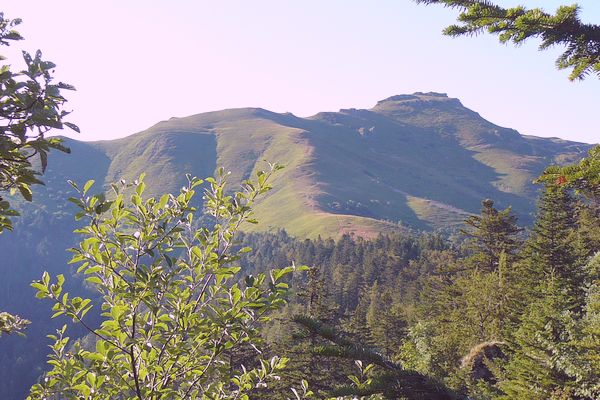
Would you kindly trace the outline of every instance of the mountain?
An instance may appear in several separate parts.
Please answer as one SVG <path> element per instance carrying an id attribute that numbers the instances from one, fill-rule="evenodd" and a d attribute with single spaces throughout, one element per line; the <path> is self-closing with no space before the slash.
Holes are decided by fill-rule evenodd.
<path id="1" fill-rule="evenodd" d="M 69 256 L 65 249 L 75 244 L 73 215 L 76 208 L 65 199 L 74 194 L 66 179 L 81 183 L 94 178 L 98 189 L 122 178 L 132 181 L 145 171 L 149 195 L 178 191 L 185 181 L 185 172 L 201 177 L 212 176 L 218 165 L 230 171 L 231 188 L 265 166 L 263 159 L 285 165 L 272 182 L 274 189 L 254 208 L 260 225 L 244 228 L 262 230 L 283 228 L 297 237 L 336 236 L 345 233 L 368 236 L 402 227 L 432 229 L 457 225 L 470 213 L 478 213 L 482 198 L 493 198 L 499 208 L 512 206 L 523 224 L 531 221 L 537 190 L 531 182 L 548 164 L 572 162 L 585 154 L 591 145 L 561 140 L 523 136 L 514 130 L 496 126 L 462 105 L 459 100 L 434 92 L 389 97 L 368 110 L 350 109 L 324 113 L 305 118 L 253 108 L 218 111 L 163 121 L 144 131 L 119 140 L 88 142 L 66 139 L 72 154 L 51 153 L 44 186 L 34 187 L 34 203 L 16 203 L 23 215 L 15 220 L 15 231 L 0 235 L 0 309 L 22 315 L 32 321 L 25 338 L 3 336 L 0 346 L 0 392 L 7 398 L 24 398 L 27 389 L 41 374 L 48 348 L 45 336 L 63 321 L 51 321 L 49 309 L 37 300 L 29 284 L 46 270 L 53 274 L 75 274 L 66 266 Z M 79 279 L 66 279 L 73 296 L 84 291 Z"/>
<path id="2" fill-rule="evenodd" d="M 396 228 L 397 224 L 422 229 L 445 227 L 459 223 L 470 213 L 478 213 L 482 198 L 493 198 L 499 207 L 511 206 L 524 223 L 531 221 L 537 189 L 531 182 L 549 164 L 571 162 L 583 156 L 590 145 L 551 138 L 525 137 L 514 130 L 497 126 L 462 105 L 459 100 L 439 93 L 416 93 L 391 97 L 377 103 L 372 109 L 344 109 L 337 112 L 320 113 L 310 118 L 300 118 L 288 113 L 280 114 L 257 108 L 236 109 L 205 113 L 161 122 L 142 132 L 117 140 L 93 142 L 65 141 L 72 149 L 72 155 L 53 154 L 46 177 L 47 190 L 37 198 L 46 207 L 63 207 L 62 201 L 67 195 L 66 178 L 81 182 L 91 178 L 105 185 L 122 178 L 133 179 L 145 171 L 151 194 L 177 191 L 184 181 L 186 172 L 201 177 L 212 175 L 218 165 L 232 172 L 230 180 L 234 187 L 265 165 L 263 160 L 281 163 L 287 167 L 273 181 L 274 189 L 256 208 L 259 230 L 282 228 L 299 237 L 334 236 L 349 232 L 365 236 Z"/>

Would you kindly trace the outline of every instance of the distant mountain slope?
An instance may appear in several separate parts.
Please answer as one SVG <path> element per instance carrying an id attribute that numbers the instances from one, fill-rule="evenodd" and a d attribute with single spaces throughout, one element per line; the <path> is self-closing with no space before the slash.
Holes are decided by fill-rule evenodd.
<path id="1" fill-rule="evenodd" d="M 118 140 L 93 142 L 66 141 L 73 151 L 71 155 L 54 154 L 46 178 L 48 190 L 37 199 L 47 207 L 62 206 L 62 200 L 66 195 L 66 178 L 82 182 L 90 177 L 106 185 L 121 178 L 133 179 L 145 171 L 150 194 L 177 191 L 185 179 L 186 172 L 202 177 L 212 175 L 218 165 L 232 172 L 230 181 L 234 186 L 265 166 L 263 160 L 282 163 L 287 166 L 274 180 L 274 190 L 255 208 L 260 225 L 248 228 L 261 230 L 284 228 L 294 235 L 304 237 L 335 236 L 349 231 L 366 236 L 402 225 L 422 229 L 443 227 L 459 223 L 470 213 L 477 213 L 483 198 L 493 198 L 499 207 L 511 206 L 524 223 L 530 221 L 537 189 L 530 183 L 548 164 L 570 162 L 583 156 L 590 145 L 562 140 L 523 136 L 514 130 L 492 124 L 454 99 L 438 93 L 416 93 L 389 97 L 369 110 L 350 109 L 318 114 L 309 118 L 300 118 L 290 114 L 280 114 L 261 109 L 237 109 L 206 113 L 161 122 L 142 132 Z"/>

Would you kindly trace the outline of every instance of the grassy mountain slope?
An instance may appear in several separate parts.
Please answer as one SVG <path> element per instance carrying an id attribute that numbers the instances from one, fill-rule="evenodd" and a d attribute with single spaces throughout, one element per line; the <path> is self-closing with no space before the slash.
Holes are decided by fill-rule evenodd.
<path id="1" fill-rule="evenodd" d="M 304 130 L 285 122 L 286 118 L 294 120 L 292 116 L 284 116 L 261 109 L 238 109 L 208 113 L 161 122 L 145 131 L 119 140 L 90 143 L 93 147 L 100 148 L 111 161 L 106 173 L 105 184 L 121 179 L 133 180 L 145 171 L 150 195 L 177 191 L 185 181 L 184 173 L 190 173 L 200 177 L 211 176 L 218 165 L 231 173 L 229 178 L 232 188 L 266 166 L 265 160 L 284 164 L 286 168 L 273 181 L 274 190 L 255 208 L 256 216 L 262 223 L 258 226 L 247 226 L 246 229 L 276 229 L 282 227 L 299 236 L 315 236 L 319 234 L 334 236 L 343 231 L 354 231 L 354 226 L 361 230 L 369 229 L 369 233 L 386 229 L 389 224 L 350 215 L 343 218 L 320 211 L 313 200 L 316 191 L 315 182 L 310 178 L 312 171 L 308 167 L 313 157 L 313 148 L 309 143 Z"/>
<path id="2" fill-rule="evenodd" d="M 350 109 L 318 114 L 310 118 L 300 118 L 290 114 L 280 114 L 261 109 L 236 109 L 213 112 L 163 121 L 144 131 L 118 140 L 85 143 L 67 140 L 73 151 L 71 155 L 54 154 L 47 174 L 48 190 L 40 199 L 58 203 L 65 195 L 65 178 L 82 181 L 90 177 L 106 185 L 121 178 L 132 180 L 145 171 L 150 195 L 177 191 L 184 181 L 186 172 L 201 177 L 212 175 L 218 165 L 231 172 L 230 180 L 233 187 L 265 166 L 264 160 L 281 163 L 287 167 L 273 180 L 274 190 L 256 206 L 256 215 L 262 224 L 246 228 L 262 230 L 284 228 L 299 237 L 332 236 L 350 232 L 365 236 L 396 228 L 399 224 L 419 228 L 436 228 L 459 224 L 469 213 L 477 213 L 482 199 L 493 198 L 499 207 L 511 206 L 524 222 L 530 221 L 537 190 L 530 182 L 549 164 L 569 162 L 582 156 L 590 145 L 560 140 L 523 136 L 515 131 L 492 124 L 454 99 L 438 93 L 417 93 L 390 97 L 369 110 Z"/>
<path id="3" fill-rule="evenodd" d="M 465 214 L 479 211 L 481 199 L 490 197 L 501 207 L 512 206 L 524 222 L 529 222 L 537 190 L 530 182 L 549 164 L 569 161 L 584 155 L 589 146 L 581 143 L 521 136 L 515 131 L 494 125 L 462 105 L 459 100 L 435 93 L 418 93 L 413 95 L 394 96 L 380 102 L 371 110 L 342 110 L 338 113 L 317 114 L 313 119 L 327 126 L 315 139 L 320 166 L 315 169 L 324 173 L 319 177 L 334 189 L 329 197 L 323 193 L 321 205 L 338 207 L 336 202 L 346 201 L 345 209 L 351 209 L 353 205 L 360 203 L 362 213 L 396 221 L 421 228 L 443 226 L 451 220 L 462 220 Z M 347 178 L 349 170 L 354 175 Z"/>

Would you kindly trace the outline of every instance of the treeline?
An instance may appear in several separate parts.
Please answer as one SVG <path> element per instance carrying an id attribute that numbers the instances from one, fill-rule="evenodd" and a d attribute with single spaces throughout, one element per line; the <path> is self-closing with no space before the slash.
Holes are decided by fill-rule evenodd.
<path id="1" fill-rule="evenodd" d="M 241 239 L 255 250 L 242 262 L 247 274 L 300 262 L 314 267 L 309 276 L 295 278 L 296 297 L 280 315 L 277 323 L 265 327 L 264 335 L 273 352 L 289 356 L 292 361 L 280 387 L 287 388 L 303 376 L 322 397 L 335 394 L 374 395 L 383 398 L 556 399 L 600 399 L 600 254 L 600 186 L 591 172 L 600 170 L 597 150 L 579 165 L 562 168 L 551 168 L 539 179 L 544 189 L 539 201 L 535 224 L 529 232 L 522 231 L 510 209 L 497 210 L 491 200 L 483 200 L 481 215 L 467 218 L 461 240 L 451 240 L 435 234 L 397 234 L 369 240 L 344 236 L 339 240 L 295 240 L 281 231 L 274 234 L 249 234 Z M 358 365 L 375 364 L 366 374 Z M 271 398 L 282 398 L 284 392 L 270 392 Z"/>
<path id="2" fill-rule="evenodd" d="M 242 261 L 244 274 L 253 274 L 295 262 L 311 266 L 311 272 L 294 277 L 295 295 L 270 325 L 264 327 L 263 334 L 272 353 L 287 356 L 291 361 L 282 376 L 282 380 L 275 390 L 271 387 L 267 393 L 260 393 L 260 398 L 284 398 L 289 395 L 289 387 L 306 378 L 313 390 L 323 397 L 335 394 L 348 394 L 343 391 L 350 388 L 348 376 L 360 373 L 355 363 L 356 357 L 339 357 L 335 343 L 293 321 L 294 317 L 307 316 L 339 334 L 346 340 L 343 347 L 354 346 L 354 355 L 365 357 L 365 367 L 370 358 L 380 356 L 393 363 L 411 323 L 416 323 L 419 317 L 415 305 L 419 302 L 427 276 L 433 274 L 437 264 L 455 258 L 463 249 L 453 247 L 442 235 L 429 233 L 415 234 L 400 233 L 380 236 L 370 241 L 345 235 L 336 241 L 332 239 L 297 240 L 280 231 L 276 233 L 257 233 L 241 235 L 241 243 L 254 249 Z M 336 354 L 333 359 L 328 352 Z"/>

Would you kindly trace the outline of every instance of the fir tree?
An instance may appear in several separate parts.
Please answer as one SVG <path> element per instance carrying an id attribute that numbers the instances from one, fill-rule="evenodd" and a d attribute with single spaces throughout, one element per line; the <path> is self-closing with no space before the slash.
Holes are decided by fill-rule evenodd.
<path id="1" fill-rule="evenodd" d="M 289 388 L 305 379 L 313 392 L 321 395 L 330 388 L 334 382 L 342 382 L 350 370 L 339 364 L 320 356 L 312 351 L 313 348 L 324 344 L 324 340 L 314 333 L 301 329 L 295 324 L 291 324 L 289 315 L 300 314 L 305 314 L 313 318 L 329 322 L 333 320 L 337 310 L 331 303 L 321 269 L 317 267 L 313 267 L 308 270 L 307 279 L 297 290 L 295 305 L 289 307 L 281 313 L 277 323 L 271 325 L 269 331 L 276 331 L 271 334 L 272 353 L 285 355 L 289 360 L 285 370 L 280 372 L 280 381 L 270 387 L 268 393 L 260 393 L 260 399 L 277 399 L 286 398 L 289 394 Z"/>
<path id="2" fill-rule="evenodd" d="M 600 398 L 600 274 L 600 252 L 586 265 L 586 272 L 593 283 L 587 288 L 585 305 L 581 319 L 576 315 L 572 315 L 567 326 L 568 341 L 551 346 L 555 356 L 557 368 L 570 378 L 573 384 L 564 391 L 573 392 L 578 400 L 590 400 Z"/>
<path id="3" fill-rule="evenodd" d="M 567 396 L 571 392 L 574 381 L 558 367 L 557 362 L 559 355 L 555 349 L 563 343 L 568 342 L 569 338 L 567 329 L 571 316 L 568 310 L 570 300 L 561 289 L 557 279 L 549 279 L 543 287 L 543 296 L 529 306 L 522 318 L 522 322 L 511 341 L 512 354 L 503 372 L 503 378 L 498 385 L 505 395 L 501 399 L 523 399 L 540 400 L 570 398 L 560 396 Z"/>
<path id="4" fill-rule="evenodd" d="M 578 201 L 578 210 L 579 234 L 584 246 L 583 251 L 587 250 L 586 256 L 591 256 L 596 251 L 600 250 L 600 215 L 600 146 L 596 146 L 590 149 L 587 156 L 575 164 L 564 166 L 551 166 L 547 168 L 537 181 L 549 185 L 558 185 L 573 191 Z"/>
<path id="5" fill-rule="evenodd" d="M 525 252 L 527 259 L 526 265 L 531 275 L 528 283 L 531 288 L 535 288 L 540 281 L 544 286 L 547 279 L 554 279 L 557 285 L 566 292 L 572 305 L 571 310 L 580 307 L 583 301 L 583 287 L 584 277 L 581 258 L 576 243 L 576 234 L 577 226 L 575 206 L 573 198 L 565 187 L 557 185 L 548 185 L 538 204 L 538 216 Z M 537 296 L 534 289 L 533 296 Z"/>
<path id="6" fill-rule="evenodd" d="M 494 202 L 488 198 L 482 202 L 481 216 L 470 216 L 464 221 L 468 229 L 460 231 L 465 235 L 471 239 L 471 243 L 470 248 L 474 255 L 467 260 L 467 264 L 484 271 L 494 271 L 498 266 L 500 254 L 504 253 L 511 262 L 517 250 L 521 244 L 519 233 L 523 230 L 517 226 L 517 218 L 511 212 L 510 208 L 500 211 L 494 208 Z"/>
<path id="7" fill-rule="evenodd" d="M 586 398 L 592 399 L 596 399 L 600 398 L 600 278 L 589 288 L 586 299 L 585 314 L 577 326 L 577 333 L 579 337 L 575 343 L 576 353 L 576 357 L 571 369 L 567 369 L 567 372 L 574 376 L 577 381 L 577 394 Z M 596 263 L 596 268 L 600 268 L 600 254 L 589 264 Z"/>

